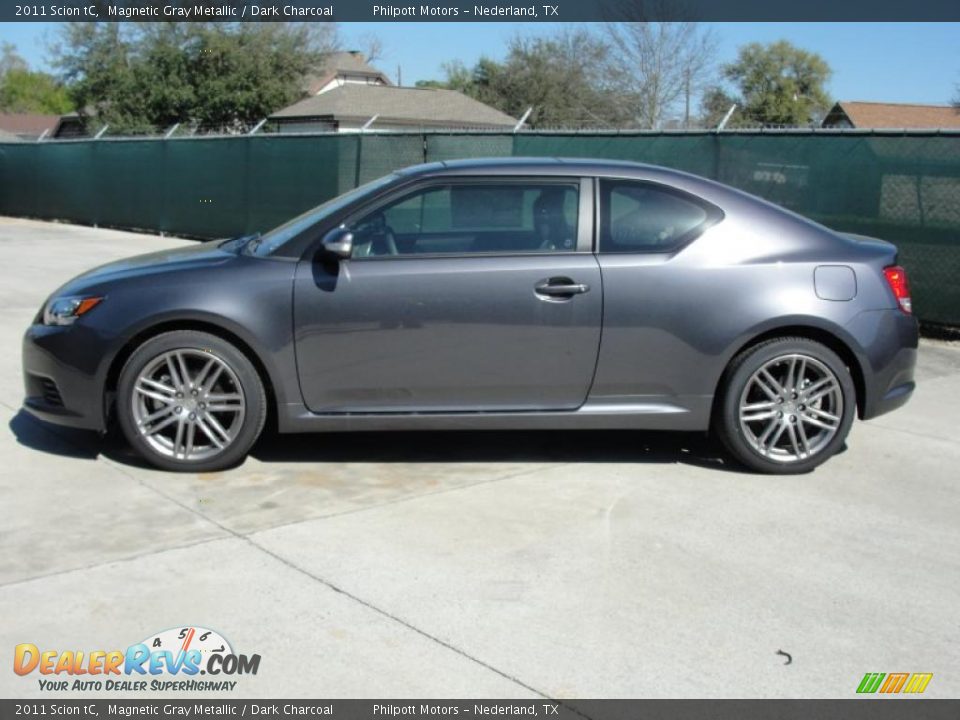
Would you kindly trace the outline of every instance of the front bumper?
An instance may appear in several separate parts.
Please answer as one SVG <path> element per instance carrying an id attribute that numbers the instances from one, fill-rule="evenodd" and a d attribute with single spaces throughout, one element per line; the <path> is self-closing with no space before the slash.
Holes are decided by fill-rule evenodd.
<path id="1" fill-rule="evenodd" d="M 74 428 L 102 431 L 106 429 L 103 361 L 107 354 L 102 340 L 91 330 L 78 324 L 67 326 L 49 326 L 34 324 L 26 331 L 22 346 L 22 361 L 25 389 L 24 410 L 45 421 Z"/>

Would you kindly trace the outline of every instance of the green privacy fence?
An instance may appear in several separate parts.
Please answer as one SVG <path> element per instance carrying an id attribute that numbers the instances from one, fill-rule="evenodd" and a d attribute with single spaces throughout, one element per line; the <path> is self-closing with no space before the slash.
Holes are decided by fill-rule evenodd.
<path id="1" fill-rule="evenodd" d="M 172 139 L 115 139 L 0 144 L 0 214 L 51 219 L 203 237 L 220 237 L 264 230 L 343 191 L 404 166 L 426 161 L 495 156 L 556 156 L 625 159 L 670 166 L 724 182 L 773 201 L 839 230 L 877 236 L 897 243 L 911 278 L 918 315 L 925 321 L 960 326 L 960 132 L 738 131 L 701 133 L 437 133 L 322 135 L 281 135 Z"/>

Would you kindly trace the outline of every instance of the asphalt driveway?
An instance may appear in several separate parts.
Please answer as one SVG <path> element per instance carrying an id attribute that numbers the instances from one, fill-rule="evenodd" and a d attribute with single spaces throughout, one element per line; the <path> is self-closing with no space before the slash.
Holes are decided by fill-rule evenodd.
<path id="1" fill-rule="evenodd" d="M 0 697 L 40 696 L 37 674 L 19 678 L 9 668 L 14 644 L 28 642 L 50 649 L 119 649 L 166 628 L 195 625 L 217 629 L 239 652 L 261 654 L 259 674 L 238 679 L 236 697 L 852 697 L 864 672 L 933 672 L 926 696 L 960 697 L 960 346 L 928 340 L 921 345 L 918 393 L 903 410 L 854 427 L 845 451 L 809 476 L 773 478 L 737 472 L 715 444 L 701 436 L 597 432 L 367 434 L 265 437 L 244 465 L 223 474 L 175 475 L 144 468 L 117 440 L 45 426 L 21 412 L 20 336 L 46 296 L 62 282 L 85 269 L 117 258 L 177 245 L 182 240 L 0 217 L 0 505 L 0 650 L 7 655 L 0 677 Z"/>

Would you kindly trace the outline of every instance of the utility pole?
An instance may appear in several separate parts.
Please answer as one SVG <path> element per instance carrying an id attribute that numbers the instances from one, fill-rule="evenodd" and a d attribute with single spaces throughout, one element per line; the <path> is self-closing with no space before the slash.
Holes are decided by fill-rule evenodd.
<path id="1" fill-rule="evenodd" d="M 398 64 L 397 69 L 397 85 L 398 87 L 402 87 L 402 77 L 401 68 L 400 64 Z"/>

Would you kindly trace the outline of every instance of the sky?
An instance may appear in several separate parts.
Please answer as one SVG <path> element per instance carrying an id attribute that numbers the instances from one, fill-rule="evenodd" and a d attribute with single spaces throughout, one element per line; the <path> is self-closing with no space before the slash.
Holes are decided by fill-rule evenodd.
<path id="1" fill-rule="evenodd" d="M 719 62 L 732 61 L 739 46 L 749 42 L 769 42 L 783 39 L 824 56 L 834 72 L 827 91 L 834 99 L 945 104 L 960 93 L 960 23 L 711 23 L 719 42 Z M 443 78 L 441 64 L 456 58 L 471 66 L 482 54 L 497 59 L 504 57 L 507 42 L 516 35 L 533 36 L 556 32 L 558 25 L 547 23 L 342 23 L 339 27 L 345 49 L 363 48 L 365 36 L 378 36 L 384 47 L 383 58 L 376 64 L 395 81 L 399 65 L 404 85 L 411 85 L 418 80 Z M 33 67 L 48 69 L 46 45 L 57 36 L 55 23 L 0 23 L 0 41 L 12 42 Z"/>

